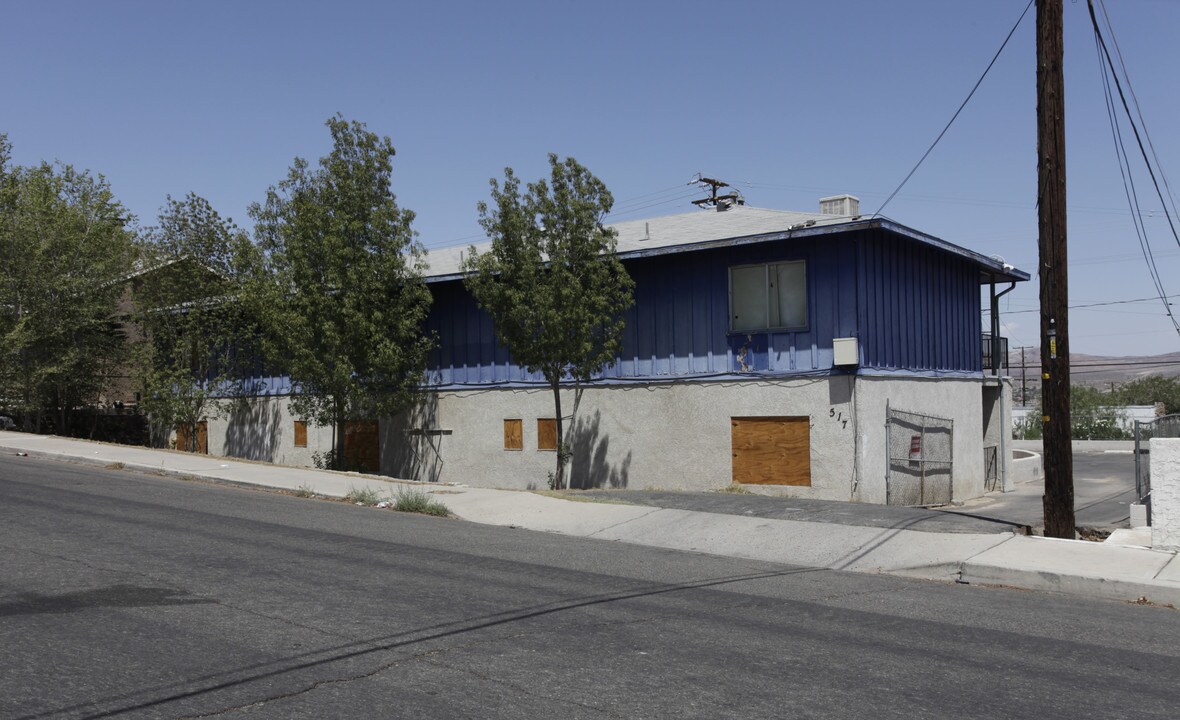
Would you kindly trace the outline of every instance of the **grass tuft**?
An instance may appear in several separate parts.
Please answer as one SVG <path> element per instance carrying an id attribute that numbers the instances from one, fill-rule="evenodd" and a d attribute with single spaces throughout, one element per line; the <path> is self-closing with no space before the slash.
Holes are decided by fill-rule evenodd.
<path id="1" fill-rule="evenodd" d="M 584 495 L 576 491 L 562 490 L 539 490 L 531 490 L 535 494 L 573 502 L 625 505 L 633 505 L 635 504 L 620 497 L 601 495 Z"/>
<path id="2" fill-rule="evenodd" d="M 294 492 L 295 496 L 303 498 L 314 498 L 317 494 L 311 486 L 307 484 L 301 484 Z"/>
<path id="3" fill-rule="evenodd" d="M 721 493 L 742 494 L 752 495 L 753 493 L 742 485 L 737 483 L 734 483 L 726 487 L 717 490 L 715 491 Z"/>
<path id="4" fill-rule="evenodd" d="M 416 513 L 442 517 L 449 516 L 450 512 L 446 505 L 432 498 L 424 491 L 413 489 L 399 489 L 395 497 L 394 509 L 398 511 Z"/>
<path id="5" fill-rule="evenodd" d="M 351 487 L 348 493 L 345 497 L 345 500 L 359 505 L 368 506 L 376 506 L 381 500 L 380 496 L 377 490 L 370 488 L 359 488 Z"/>
<path id="6" fill-rule="evenodd" d="M 121 470 L 125 468 L 124 463 L 120 462 L 114 462 L 105 466 L 105 469 L 112 470 Z"/>

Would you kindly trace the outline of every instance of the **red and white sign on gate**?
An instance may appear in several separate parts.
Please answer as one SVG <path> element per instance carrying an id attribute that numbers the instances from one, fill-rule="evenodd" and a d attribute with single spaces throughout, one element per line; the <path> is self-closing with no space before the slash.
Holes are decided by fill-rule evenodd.
<path id="1" fill-rule="evenodd" d="M 916 435 L 916 434 L 911 437 L 910 451 L 909 460 L 920 460 L 922 456 L 922 440 L 921 435 Z"/>

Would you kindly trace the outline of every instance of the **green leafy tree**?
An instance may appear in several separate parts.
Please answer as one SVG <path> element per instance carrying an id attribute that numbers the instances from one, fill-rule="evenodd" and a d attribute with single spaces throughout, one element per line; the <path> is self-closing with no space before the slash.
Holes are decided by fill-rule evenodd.
<path id="1" fill-rule="evenodd" d="M 467 289 L 492 319 L 498 337 L 518 363 L 531 372 L 541 372 L 554 396 L 558 451 L 552 487 L 563 488 L 565 465 L 570 453 L 565 444 L 560 389 L 567 378 L 579 386 L 613 363 L 620 350 L 625 310 L 633 303 L 633 282 L 615 254 L 616 233 L 601 223 L 614 201 L 604 184 L 571 157 L 564 160 L 549 154 L 550 179 L 528 184 L 523 194 L 512 168 L 506 168 L 503 183 L 490 180 L 493 207 L 479 203 L 480 223 L 492 241 L 490 249 L 478 254 L 473 246 L 464 263 Z"/>
<path id="2" fill-rule="evenodd" d="M 196 451 L 196 424 L 209 415 L 222 415 L 230 408 L 218 399 L 245 396 L 253 358 L 249 350 L 258 331 L 245 292 L 259 256 L 247 233 L 219 215 L 205 199 L 191 193 L 181 201 L 168 197 L 156 227 L 148 228 L 142 236 L 140 268 L 134 280 L 135 318 L 140 337 L 135 349 L 135 380 L 141 394 L 140 409 L 149 417 L 152 445 L 161 446 L 174 427 L 188 427 L 188 451 Z"/>
<path id="3" fill-rule="evenodd" d="M 313 170 L 306 160 L 297 158 L 286 179 L 268 191 L 266 202 L 250 207 L 263 253 L 266 283 L 259 294 L 268 329 L 268 355 L 288 373 L 294 386 L 292 410 L 300 418 L 318 425 L 331 425 L 335 432 L 334 468 L 344 467 L 344 425 L 349 420 L 371 418 L 404 409 L 423 376 L 429 343 L 423 328 L 431 297 L 421 278 L 425 266 L 424 252 L 411 227 L 413 212 L 398 207 L 391 189 L 393 147 L 389 138 L 369 132 L 364 124 L 335 117 L 327 121 L 334 147 Z"/>
<path id="4" fill-rule="evenodd" d="M 1112 440 L 1127 439 L 1131 436 L 1121 425 L 1123 416 L 1116 406 L 1119 404 L 1116 398 L 1092 386 L 1076 384 L 1071 386 L 1070 400 L 1071 434 L 1075 440 Z M 1043 437 L 1042 406 L 1038 400 L 1035 410 L 1025 421 L 1014 428 L 1014 435 L 1020 439 L 1039 439 Z"/>
<path id="5" fill-rule="evenodd" d="M 41 431 L 48 421 L 59 434 L 73 433 L 77 410 L 94 405 L 124 364 L 125 346 L 117 316 L 122 287 L 118 280 L 128 271 L 133 255 L 132 235 L 126 230 L 126 211 L 114 198 L 105 179 L 63 164 L 42 163 L 31 167 L 9 167 L 11 144 L 0 134 L 0 402 L 23 417 L 25 430 Z"/>
<path id="6" fill-rule="evenodd" d="M 1152 405 L 1158 402 L 1163 403 L 1165 407 L 1165 412 L 1172 413 L 1180 412 L 1180 379 L 1155 375 L 1151 375 L 1123 384 L 1116 389 L 1113 394 L 1119 404 L 1134 405 Z"/>

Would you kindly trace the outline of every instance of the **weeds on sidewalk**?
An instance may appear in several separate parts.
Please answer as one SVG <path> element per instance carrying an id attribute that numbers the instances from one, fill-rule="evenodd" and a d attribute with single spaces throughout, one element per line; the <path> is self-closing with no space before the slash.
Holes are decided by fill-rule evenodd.
<path id="1" fill-rule="evenodd" d="M 450 513 L 446 505 L 432 498 L 425 492 L 414 489 L 398 489 L 393 507 L 396 511 L 417 513 L 441 517 L 447 517 Z"/>
<path id="2" fill-rule="evenodd" d="M 317 494 L 311 486 L 305 483 L 299 486 L 294 492 L 295 496 L 303 498 L 313 498 L 317 496 Z"/>
<path id="3" fill-rule="evenodd" d="M 635 504 L 618 497 L 599 495 L 583 495 L 576 491 L 562 490 L 531 490 L 535 494 L 573 502 L 606 504 L 629 505 Z"/>
<path id="4" fill-rule="evenodd" d="M 722 493 L 741 494 L 752 495 L 753 493 L 742 485 L 737 483 L 734 483 L 726 487 L 718 489 L 714 492 Z"/>
<path id="5" fill-rule="evenodd" d="M 349 493 L 345 496 L 345 500 L 352 503 L 365 506 L 375 506 L 382 501 L 378 491 L 369 487 L 359 489 L 355 487 L 350 487 Z"/>

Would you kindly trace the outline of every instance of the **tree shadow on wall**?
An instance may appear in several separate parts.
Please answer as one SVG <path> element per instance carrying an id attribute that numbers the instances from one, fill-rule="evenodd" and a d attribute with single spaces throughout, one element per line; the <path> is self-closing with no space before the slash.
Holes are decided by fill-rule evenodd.
<path id="1" fill-rule="evenodd" d="M 441 444 L 450 431 L 438 427 L 438 395 L 432 392 L 420 392 L 409 407 L 383 424 L 384 431 L 382 459 L 382 474 L 424 482 L 438 482 L 444 464 L 441 453 Z"/>
<path id="2" fill-rule="evenodd" d="M 626 456 L 618 463 L 612 465 L 609 461 L 610 436 L 601 430 L 601 411 L 596 411 L 591 419 L 578 417 L 570 431 L 568 443 L 572 452 L 570 470 L 570 489 L 624 489 L 629 485 L 629 469 L 632 459 L 632 451 L 628 450 Z"/>
<path id="3" fill-rule="evenodd" d="M 225 452 L 227 456 L 260 461 L 273 462 L 277 456 L 281 418 L 279 403 L 260 400 L 240 400 L 234 403 L 228 418 L 226 437 Z"/>

